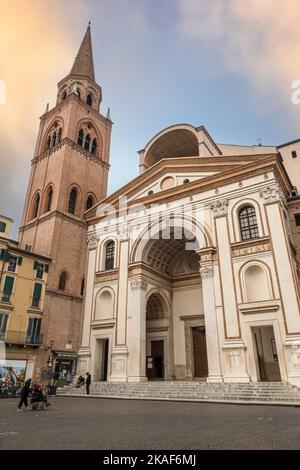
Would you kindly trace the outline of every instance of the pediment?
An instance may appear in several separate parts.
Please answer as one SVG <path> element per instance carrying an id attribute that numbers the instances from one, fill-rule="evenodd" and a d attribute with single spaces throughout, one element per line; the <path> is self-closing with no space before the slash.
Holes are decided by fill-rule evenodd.
<path id="1" fill-rule="evenodd" d="M 277 154 L 257 154 L 259 155 L 236 156 L 230 157 L 226 156 L 196 157 L 174 158 L 163 159 L 114 193 L 86 212 L 85 216 L 88 221 L 97 217 L 97 207 L 100 205 L 111 205 L 117 208 L 119 204 L 119 197 L 126 197 L 130 204 L 141 201 L 144 205 L 149 199 L 149 203 L 168 195 L 172 192 L 172 197 L 178 193 L 178 197 L 182 197 L 183 193 L 196 189 L 198 185 L 204 186 L 216 181 L 221 185 L 226 174 L 226 180 L 232 174 L 235 178 L 247 168 L 251 172 L 264 165 L 271 164 L 277 164 Z"/>

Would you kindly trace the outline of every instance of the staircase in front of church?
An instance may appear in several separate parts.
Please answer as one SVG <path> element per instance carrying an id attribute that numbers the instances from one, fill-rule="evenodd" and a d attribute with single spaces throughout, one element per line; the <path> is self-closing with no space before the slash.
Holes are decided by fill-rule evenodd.
<path id="1" fill-rule="evenodd" d="M 90 388 L 90 395 L 103 398 L 168 400 L 202 401 L 213 402 L 250 403 L 281 404 L 300 405 L 300 388 L 288 384 L 276 382 L 240 383 L 211 383 L 192 381 L 152 381 L 154 382 L 122 383 L 94 382 Z M 72 386 L 57 389 L 57 395 L 62 396 L 85 396 L 85 387 L 79 388 Z"/>

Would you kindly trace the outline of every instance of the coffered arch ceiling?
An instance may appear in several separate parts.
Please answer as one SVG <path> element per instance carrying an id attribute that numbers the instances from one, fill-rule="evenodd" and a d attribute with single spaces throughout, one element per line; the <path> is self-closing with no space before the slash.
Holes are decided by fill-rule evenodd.
<path id="1" fill-rule="evenodd" d="M 191 130 L 185 129 L 173 129 L 163 134 L 154 141 L 147 150 L 145 155 L 144 162 L 147 167 L 151 166 L 164 158 L 184 157 L 199 156 L 199 147 L 197 137 Z"/>
<path id="2" fill-rule="evenodd" d="M 146 310 L 146 316 L 147 320 L 163 318 L 166 317 L 166 310 L 163 299 L 162 298 L 159 293 L 153 293 L 149 298 L 147 303 Z"/>
<path id="3" fill-rule="evenodd" d="M 180 238 L 180 232 L 175 232 L 173 228 L 170 232 L 170 238 L 166 238 L 161 231 L 158 238 L 149 240 L 144 250 L 143 257 L 144 262 L 156 270 L 169 276 L 173 276 L 182 272 L 199 272 L 199 265 L 198 256 L 195 250 L 199 248 L 197 243 L 190 233 L 185 236 L 182 232 L 182 237 Z"/>

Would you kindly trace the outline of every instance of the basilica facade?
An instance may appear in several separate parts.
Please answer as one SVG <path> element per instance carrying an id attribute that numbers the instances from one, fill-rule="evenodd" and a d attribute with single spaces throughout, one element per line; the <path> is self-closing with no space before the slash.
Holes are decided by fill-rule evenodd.
<path id="1" fill-rule="evenodd" d="M 94 381 L 127 382 L 154 380 L 204 380 L 212 382 L 280 381 L 300 385 L 300 340 L 298 238 L 299 207 L 297 171 L 287 172 L 289 165 L 296 170 L 298 162 L 290 151 L 290 143 L 281 148 L 258 146 L 251 147 L 216 144 L 205 128 L 180 123 L 160 131 L 139 154 L 141 175 L 85 213 L 88 226 L 88 252 L 87 281 L 81 345 L 78 361 L 78 372 L 91 371 Z"/>
<path id="2" fill-rule="evenodd" d="M 35 380 L 66 376 L 66 372 L 91 373 L 93 381 L 134 382 L 153 380 L 200 380 L 214 382 L 280 381 L 300 385 L 300 323 L 299 302 L 300 222 L 300 140 L 276 146 L 243 146 L 216 143 L 204 126 L 180 124 L 166 128 L 153 137 L 139 154 L 140 175 L 113 194 L 107 197 L 112 122 L 108 111 L 105 117 L 101 112 L 102 90 L 95 80 L 90 25 L 86 32 L 70 73 L 58 83 L 57 101 L 52 109 L 47 108 L 41 118 L 17 245 L 31 259 L 33 255 L 47 260 L 47 269 L 38 306 L 34 293 L 32 305 L 24 311 L 24 333 L 34 321 L 38 326 L 35 355 L 30 360 L 30 374 Z M 5 327 L 11 320 L 12 301 L 4 299 Z M 34 260 L 31 269 L 34 281 L 41 281 Z M 2 335 L 9 347 L 14 343 L 3 327 Z M 18 339 L 18 347 L 27 341 Z"/>

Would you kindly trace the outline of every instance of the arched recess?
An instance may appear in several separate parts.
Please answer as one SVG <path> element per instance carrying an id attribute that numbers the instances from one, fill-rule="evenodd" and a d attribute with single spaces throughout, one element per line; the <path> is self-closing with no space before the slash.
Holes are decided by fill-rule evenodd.
<path id="1" fill-rule="evenodd" d="M 118 246 L 117 239 L 114 237 L 108 237 L 101 243 L 99 253 L 99 259 L 98 266 L 100 271 L 104 271 L 106 268 L 105 269 L 106 259 L 106 250 L 107 246 L 110 242 L 114 242 L 114 256 L 113 269 L 117 267 L 118 265 Z"/>
<path id="2" fill-rule="evenodd" d="M 144 164 L 147 168 L 153 165 L 163 158 L 186 157 L 199 156 L 199 150 L 198 137 L 194 127 L 187 124 L 178 124 L 180 125 L 171 126 L 163 130 L 154 136 L 147 144 L 144 151 Z"/>
<path id="3" fill-rule="evenodd" d="M 246 206 L 253 206 L 255 210 L 258 228 L 259 233 L 259 237 L 264 237 L 265 235 L 264 227 L 263 225 L 261 209 L 259 203 L 255 199 L 249 198 L 244 198 L 246 199 L 240 200 L 233 205 L 231 212 L 232 224 L 233 228 L 234 240 L 236 242 L 242 241 L 239 220 L 239 214 L 242 209 Z"/>
<path id="4" fill-rule="evenodd" d="M 239 275 L 240 279 L 242 298 L 242 302 L 254 302 L 272 300 L 274 297 L 274 290 L 273 286 L 271 273 L 269 267 L 264 263 L 260 261 L 251 261 L 244 264 L 240 269 Z"/>
<path id="5" fill-rule="evenodd" d="M 115 294 L 113 289 L 109 287 L 104 287 L 97 293 L 95 301 L 94 320 L 103 320 L 110 319 L 114 318 L 115 302 Z"/>
<path id="6" fill-rule="evenodd" d="M 169 300 L 163 292 L 160 289 L 154 288 L 148 292 L 146 300 L 146 320 L 152 320 L 166 318 L 170 316 L 170 309 L 171 309 Z"/>
<path id="7" fill-rule="evenodd" d="M 199 250 L 199 249 L 212 246 L 212 233 L 202 220 L 200 224 L 200 222 L 191 217 L 185 215 L 184 217 L 175 217 L 171 219 L 169 224 L 170 230 L 179 231 L 184 230 L 183 235 L 184 233 L 191 242 L 187 241 L 187 248 L 191 250 Z M 130 255 L 130 262 L 133 263 L 142 261 L 145 249 L 151 240 L 159 239 L 159 234 L 162 228 L 160 222 L 156 222 L 154 223 L 149 223 L 148 225 L 137 238 L 132 248 Z"/>

